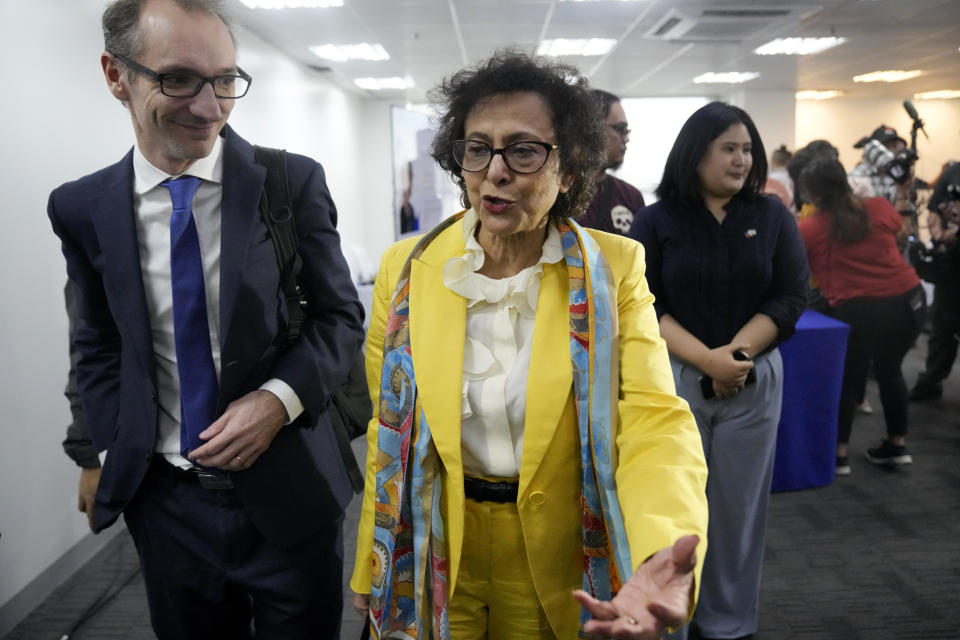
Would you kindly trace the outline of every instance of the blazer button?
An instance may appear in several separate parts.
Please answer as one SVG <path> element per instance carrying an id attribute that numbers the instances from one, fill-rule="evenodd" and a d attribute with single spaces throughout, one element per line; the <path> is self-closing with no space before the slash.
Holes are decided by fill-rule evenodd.
<path id="1" fill-rule="evenodd" d="M 529 497 L 529 501 L 532 505 L 537 506 L 543 505 L 546 499 L 545 494 L 541 491 L 532 491 Z"/>

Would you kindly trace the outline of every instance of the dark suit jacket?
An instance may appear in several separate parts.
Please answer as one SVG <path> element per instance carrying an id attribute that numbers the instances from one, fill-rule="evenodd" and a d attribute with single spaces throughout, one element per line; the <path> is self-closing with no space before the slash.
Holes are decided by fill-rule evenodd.
<path id="1" fill-rule="evenodd" d="M 283 379 L 298 395 L 306 410 L 295 422 L 282 428 L 270 447 L 248 470 L 233 474 L 234 485 L 250 517 L 265 537 L 281 545 L 295 544 L 318 530 L 333 526 L 352 494 L 326 411 L 332 395 L 346 377 L 362 338 L 362 309 L 340 248 L 335 209 L 320 165 L 306 157 L 288 154 L 288 170 L 303 263 L 302 284 L 311 303 L 300 341 L 282 352 L 275 343 L 285 330 L 287 317 L 273 244 L 257 208 L 267 170 L 254 162 L 253 147 L 225 126 L 221 246 L 221 372 L 218 411 L 271 378 Z M 97 531 L 111 524 L 130 501 L 143 479 L 153 454 L 159 414 L 151 333 L 140 266 L 133 202 L 132 150 L 118 163 L 54 190 L 49 199 L 48 214 L 61 243 L 70 278 L 76 283 L 79 322 L 72 340 L 80 356 L 76 366 L 78 388 L 94 445 L 108 452 L 98 488 L 94 522 Z"/>

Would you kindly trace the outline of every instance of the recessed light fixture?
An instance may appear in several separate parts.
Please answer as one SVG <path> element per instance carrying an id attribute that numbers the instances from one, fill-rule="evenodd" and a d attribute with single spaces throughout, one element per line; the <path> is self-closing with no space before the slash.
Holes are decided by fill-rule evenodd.
<path id="1" fill-rule="evenodd" d="M 713 72 L 707 72 L 694 78 L 693 82 L 697 84 L 734 84 L 746 82 L 756 78 L 760 75 L 758 72 L 723 72 L 719 73 Z"/>
<path id="2" fill-rule="evenodd" d="M 378 61 L 387 60 L 391 57 L 380 44 L 359 43 L 341 45 L 327 44 L 308 47 L 312 54 L 320 58 L 340 62 L 351 60 L 357 60 Z"/>
<path id="3" fill-rule="evenodd" d="M 853 77 L 854 82 L 860 83 L 879 82 L 886 82 L 890 83 L 904 81 L 922 75 L 923 70 L 911 70 L 907 71 L 901 70 L 884 70 L 856 76 Z"/>
<path id="4" fill-rule="evenodd" d="M 368 77 L 364 78 L 358 78 L 354 80 L 355 84 L 362 89 L 374 91 L 385 90 L 402 90 L 412 88 L 414 84 L 413 80 L 408 77 L 385 77 L 381 78 Z"/>
<path id="5" fill-rule="evenodd" d="M 795 97 L 798 100 L 824 100 L 839 97 L 845 93 L 841 90 L 804 90 L 796 92 Z"/>
<path id="6" fill-rule="evenodd" d="M 842 37 L 791 37 L 787 38 L 778 38 L 754 49 L 754 53 L 760 55 L 807 55 L 814 54 L 839 45 L 847 40 Z"/>
<path id="7" fill-rule="evenodd" d="M 920 100 L 951 99 L 960 98 L 960 90 L 938 90 L 936 91 L 932 91 L 917 93 L 914 94 L 914 98 Z"/>
<path id="8" fill-rule="evenodd" d="M 541 40 L 536 51 L 537 55 L 554 56 L 594 56 L 603 55 L 610 51 L 616 43 L 616 39 L 596 38 L 587 39 L 563 39 Z"/>
<path id="9" fill-rule="evenodd" d="M 275 9 L 298 8 L 321 8 L 338 7 L 343 6 L 343 0 L 240 0 L 243 4 L 252 9 Z"/>

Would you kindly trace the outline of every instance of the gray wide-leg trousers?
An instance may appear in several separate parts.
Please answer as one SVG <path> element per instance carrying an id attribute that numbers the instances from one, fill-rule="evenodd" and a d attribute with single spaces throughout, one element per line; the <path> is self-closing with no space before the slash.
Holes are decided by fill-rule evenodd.
<path id="1" fill-rule="evenodd" d="M 781 357 L 777 349 L 755 359 L 757 380 L 731 399 L 703 399 L 700 384 L 701 371 L 679 359 L 670 358 L 678 395 L 688 401 L 699 428 L 708 468 L 707 494 L 709 509 L 708 548 L 704 561 L 698 603 L 693 622 L 705 638 L 734 638 L 754 633 L 757 627 L 759 592 L 763 561 L 767 511 L 775 454 L 777 430 L 782 404 L 783 370 Z M 686 640 L 688 630 L 684 628 L 668 637 L 678 640 Z"/>

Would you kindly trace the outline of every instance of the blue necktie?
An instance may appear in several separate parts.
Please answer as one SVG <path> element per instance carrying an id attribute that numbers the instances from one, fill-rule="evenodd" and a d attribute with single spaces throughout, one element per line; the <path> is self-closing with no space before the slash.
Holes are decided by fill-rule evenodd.
<path id="1" fill-rule="evenodd" d="M 205 280 L 197 230 L 191 207 L 192 200 L 201 182 L 200 178 L 185 176 L 180 178 L 167 180 L 161 184 L 170 191 L 173 209 L 170 221 L 171 269 L 175 346 L 179 378 L 181 411 L 181 454 L 185 455 L 204 443 L 198 435 L 214 421 L 218 392 L 218 384 L 212 353 L 205 294 Z"/>

